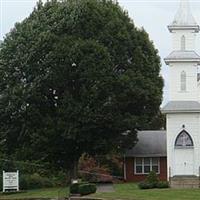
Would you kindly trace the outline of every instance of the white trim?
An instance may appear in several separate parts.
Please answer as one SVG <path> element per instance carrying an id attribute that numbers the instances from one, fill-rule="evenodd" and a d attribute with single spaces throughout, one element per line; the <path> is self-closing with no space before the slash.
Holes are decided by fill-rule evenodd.
<path id="1" fill-rule="evenodd" d="M 144 170 L 144 157 L 135 157 L 134 160 L 134 174 L 137 175 L 145 175 L 149 174 L 149 173 L 145 173 Z M 137 158 L 141 158 L 142 160 L 142 173 L 137 173 L 136 170 L 136 160 Z M 149 158 L 150 160 L 150 172 L 152 171 L 152 160 L 153 158 L 157 158 L 158 160 L 158 171 L 159 172 L 155 173 L 159 175 L 160 173 L 160 157 L 151 157 Z M 147 158 L 149 157 L 145 157 Z"/>
<path id="2" fill-rule="evenodd" d="M 124 180 L 127 180 L 127 175 L 126 172 L 127 174 L 126 165 L 126 158 L 124 154 Z"/>

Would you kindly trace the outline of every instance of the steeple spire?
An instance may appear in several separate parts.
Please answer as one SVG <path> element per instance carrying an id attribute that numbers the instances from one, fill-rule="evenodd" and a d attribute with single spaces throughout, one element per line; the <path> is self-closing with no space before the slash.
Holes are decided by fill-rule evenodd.
<path id="1" fill-rule="evenodd" d="M 177 30 L 189 30 L 191 29 L 196 31 L 197 32 L 199 31 L 199 27 L 194 18 L 191 11 L 189 0 L 180 0 L 180 3 L 179 8 L 177 12 L 173 21 L 168 27 L 170 31 Z"/>
<path id="2" fill-rule="evenodd" d="M 188 0 L 181 0 L 180 3 L 180 4 L 177 14 L 176 14 L 174 19 L 172 23 L 172 25 L 179 26 L 193 26 L 197 25 L 197 24 L 192 14 L 189 2 Z"/>

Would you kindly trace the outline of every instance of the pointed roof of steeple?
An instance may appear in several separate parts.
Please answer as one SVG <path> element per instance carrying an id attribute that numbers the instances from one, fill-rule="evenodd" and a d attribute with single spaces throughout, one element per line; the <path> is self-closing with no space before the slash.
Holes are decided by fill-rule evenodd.
<path id="1" fill-rule="evenodd" d="M 177 14 L 176 14 L 172 24 L 175 25 L 184 26 L 188 25 L 190 26 L 197 25 L 197 24 L 192 14 L 189 2 L 188 0 L 181 0 L 179 8 Z"/>
<path id="2" fill-rule="evenodd" d="M 169 30 L 172 31 L 174 29 L 182 29 L 180 28 L 187 29 L 195 29 L 196 31 L 199 30 L 199 27 L 194 18 L 192 14 L 189 2 L 189 0 L 181 0 L 180 3 L 180 5 L 177 13 L 176 14 L 174 19 L 172 23 L 169 27 Z"/>

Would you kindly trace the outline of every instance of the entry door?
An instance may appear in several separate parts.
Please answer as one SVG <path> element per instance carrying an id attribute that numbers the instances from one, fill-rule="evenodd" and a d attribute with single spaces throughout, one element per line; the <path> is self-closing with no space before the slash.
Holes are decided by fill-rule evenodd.
<path id="1" fill-rule="evenodd" d="M 174 160 L 175 160 L 174 165 L 175 163 L 175 171 L 174 175 L 194 175 L 194 150 L 192 149 L 175 149 Z"/>

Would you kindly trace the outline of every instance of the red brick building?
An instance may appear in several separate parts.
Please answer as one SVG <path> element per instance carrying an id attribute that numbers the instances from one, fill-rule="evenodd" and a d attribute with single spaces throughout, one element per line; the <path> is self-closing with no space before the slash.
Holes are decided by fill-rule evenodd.
<path id="1" fill-rule="evenodd" d="M 150 171 L 155 171 L 158 175 L 161 181 L 162 180 L 167 180 L 167 162 L 166 141 L 166 131 L 141 131 L 139 132 L 138 133 L 138 141 L 134 148 L 131 149 L 127 151 L 124 160 L 124 179 L 128 182 L 137 182 L 145 180 L 146 177 Z"/>

